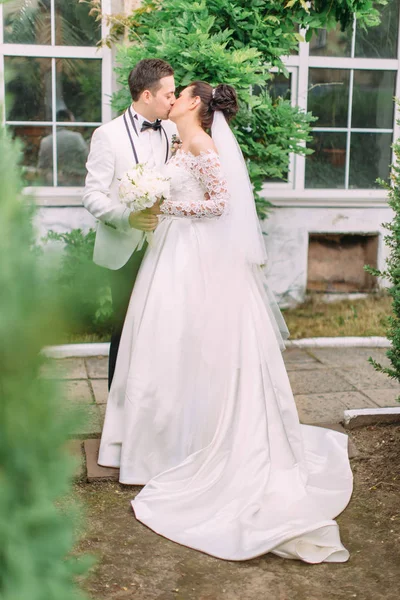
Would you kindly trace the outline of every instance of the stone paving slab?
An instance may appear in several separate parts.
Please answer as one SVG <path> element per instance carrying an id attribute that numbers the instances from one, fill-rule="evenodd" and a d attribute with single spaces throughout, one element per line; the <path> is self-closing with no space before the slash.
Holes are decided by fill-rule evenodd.
<path id="1" fill-rule="evenodd" d="M 377 408 L 377 406 L 373 399 L 368 398 L 363 391 L 358 391 L 355 392 L 338 393 L 338 400 L 344 405 L 345 409 L 375 408 Z"/>
<path id="2" fill-rule="evenodd" d="M 343 391 L 354 391 L 355 389 L 353 385 L 347 380 L 339 372 L 328 369 L 322 369 L 324 370 L 306 371 L 289 371 L 288 373 L 293 392 L 293 394 L 308 394 L 325 393 Z"/>
<path id="3" fill-rule="evenodd" d="M 350 348 L 311 348 L 308 350 L 312 356 L 326 366 L 335 367 L 366 367 L 370 366 L 368 359 L 370 356 L 376 360 L 386 365 L 390 362 L 386 356 L 386 349 L 380 348 L 368 348 L 364 347 L 356 348 L 352 347 Z"/>
<path id="4" fill-rule="evenodd" d="M 308 424 L 314 423 L 324 422 L 323 416 L 325 412 L 328 413 L 325 420 L 329 419 L 329 422 L 339 422 L 343 420 L 343 411 L 347 409 L 369 408 L 377 408 L 377 406 L 371 399 L 366 398 L 364 394 L 358 391 L 337 392 L 322 394 L 313 394 L 299 395 L 295 396 L 296 404 L 300 415 L 304 415 Z M 338 419 L 331 418 L 328 414 L 336 415 L 340 415 Z"/>
<path id="5" fill-rule="evenodd" d="M 90 381 L 93 391 L 96 403 L 99 404 L 104 404 L 107 402 L 108 394 L 108 379 L 94 379 Z"/>
<path id="6" fill-rule="evenodd" d="M 366 408 L 370 407 L 375 409 L 377 406 L 372 399 L 367 398 L 363 392 L 359 391 L 350 392 L 346 391 L 347 392 L 337 392 L 323 395 L 328 403 L 340 402 L 343 406 L 344 409 L 353 409 Z"/>
<path id="7" fill-rule="evenodd" d="M 322 372 L 331 370 L 329 367 L 317 361 L 313 362 L 285 362 L 285 367 L 287 372 L 298 371 L 322 371 Z"/>
<path id="8" fill-rule="evenodd" d="M 93 397 L 91 388 L 88 380 L 67 380 L 62 383 L 62 389 L 64 394 L 67 401 L 74 403 L 90 404 L 93 403 L 94 398 Z"/>
<path id="9" fill-rule="evenodd" d="M 108 378 L 108 357 L 91 357 L 85 359 L 87 369 L 89 378 L 93 379 L 100 378 Z"/>
<path id="10" fill-rule="evenodd" d="M 306 424 L 320 424 L 329 421 L 330 423 L 334 422 L 338 423 L 342 421 L 344 410 L 348 409 L 369 408 L 378 408 L 372 399 L 368 398 L 362 393 L 358 391 L 347 391 L 345 392 L 338 392 L 322 394 L 314 394 L 296 395 L 295 399 L 299 415 L 300 421 Z"/>
<path id="11" fill-rule="evenodd" d="M 363 394 L 366 396 L 378 406 L 381 407 L 400 407 L 400 403 L 396 401 L 400 394 L 400 390 L 395 388 L 389 389 L 386 388 L 382 389 L 375 389 L 363 390 Z M 362 407 L 350 406 L 347 408 L 364 408 Z"/>
<path id="12" fill-rule="evenodd" d="M 311 363 L 315 364 L 319 361 L 311 355 L 310 355 L 309 351 L 305 349 L 295 348 L 289 348 L 284 351 L 282 355 L 284 359 L 285 363 L 294 363 L 292 362 L 301 363 Z"/>
<path id="13" fill-rule="evenodd" d="M 45 378 L 54 379 L 86 379 L 88 375 L 86 369 L 84 359 L 74 358 L 68 358 L 64 359 L 55 359 L 46 361 L 41 368 L 41 376 Z"/>
<path id="14" fill-rule="evenodd" d="M 390 379 L 387 375 L 376 371 L 372 365 L 367 365 L 361 368 L 349 368 L 333 371 L 339 376 L 353 385 L 360 390 L 383 389 L 394 389 L 400 391 L 400 384 L 394 380 Z"/>
<path id="15" fill-rule="evenodd" d="M 318 394 L 296 395 L 295 400 L 299 416 L 300 422 L 305 424 L 316 425 L 328 422 L 332 422 L 339 423 L 343 418 L 344 406 L 337 397 L 335 393 L 329 394 Z"/>
<path id="16" fill-rule="evenodd" d="M 111 480 L 119 480 L 119 468 L 103 467 L 97 464 L 100 441 L 99 439 L 89 439 L 84 441 L 84 449 L 86 460 L 86 476 L 88 482 Z"/>
<path id="17" fill-rule="evenodd" d="M 71 438 L 77 438 L 81 439 L 92 438 L 99 438 L 101 434 L 104 418 L 99 406 L 94 404 L 88 405 L 84 405 L 74 404 L 74 409 L 76 417 L 76 424 L 71 434 Z"/>
<path id="18" fill-rule="evenodd" d="M 295 348 L 290 348 L 285 350 L 282 355 L 285 363 L 286 371 L 305 370 L 310 370 L 323 369 L 327 367 L 320 362 L 310 354 L 308 350 Z"/>

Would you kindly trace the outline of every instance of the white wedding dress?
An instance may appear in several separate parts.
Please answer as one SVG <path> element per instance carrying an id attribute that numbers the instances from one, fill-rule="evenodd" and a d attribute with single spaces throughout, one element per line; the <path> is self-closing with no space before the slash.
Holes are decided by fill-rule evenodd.
<path id="1" fill-rule="evenodd" d="M 262 269 L 253 265 L 229 264 L 229 252 L 223 252 L 218 228 L 229 208 L 229 199 L 216 152 L 208 151 L 196 156 L 179 150 L 165 168 L 171 178 L 172 198 L 163 204 L 163 214 L 136 280 L 123 331 L 113 383 L 109 395 L 98 464 L 120 468 L 120 482 L 145 486 L 131 503 L 137 519 L 160 534 L 176 542 L 223 559 L 244 560 L 271 552 L 283 557 L 303 560 L 310 563 L 347 561 L 349 554 L 341 542 L 335 518 L 346 506 L 352 494 L 352 478 L 347 451 L 347 436 L 334 431 L 299 424 L 297 411 L 282 357 L 280 335 L 265 289 Z"/>

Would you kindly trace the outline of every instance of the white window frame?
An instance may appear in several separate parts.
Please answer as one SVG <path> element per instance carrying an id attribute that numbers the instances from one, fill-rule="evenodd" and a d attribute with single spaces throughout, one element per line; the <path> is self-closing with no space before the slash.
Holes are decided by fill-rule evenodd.
<path id="1" fill-rule="evenodd" d="M 55 73 L 55 59 L 66 58 L 91 59 L 101 60 L 101 104 L 102 124 L 112 119 L 112 110 L 110 102 L 112 94 L 112 50 L 105 46 L 101 47 L 91 46 L 56 46 L 54 36 L 55 31 L 54 24 L 55 15 L 54 8 L 55 1 L 51 0 L 52 28 L 52 39 L 50 45 L 32 45 L 4 43 L 3 30 L 3 4 L 0 4 L 0 94 L 1 118 L 3 125 L 23 125 L 50 126 L 54 137 L 56 132 Z M 52 59 L 52 92 L 53 98 L 52 107 L 53 113 L 51 122 L 30 121 L 5 121 L 5 93 L 4 70 L 4 58 L 9 56 L 48 58 Z M 49 206 L 66 206 L 81 205 L 82 187 L 30 186 L 24 188 L 23 194 L 36 196 L 37 204 Z M 102 0 L 102 11 L 107 14 L 111 13 L 111 0 Z M 75 122 L 70 126 L 100 126 L 100 122 Z M 102 20 L 101 37 L 103 38 L 109 33 L 109 26 Z M 53 145 L 53 168 L 56 182 L 56 145 Z"/>
<path id="2" fill-rule="evenodd" d="M 263 185 L 262 196 L 277 206 L 318 207 L 324 208 L 333 206 L 374 208 L 387 206 L 387 191 L 383 189 L 363 189 L 305 188 L 305 172 L 306 156 L 294 155 L 291 159 L 289 175 L 290 186 L 286 182 L 272 186 L 267 183 Z M 292 72 L 297 70 L 297 90 L 292 86 L 292 102 L 306 112 L 307 110 L 309 79 L 309 68 L 319 68 L 350 69 L 351 81 L 355 70 L 391 70 L 396 72 L 396 85 L 395 94 L 396 98 L 400 98 L 400 22 L 399 25 L 397 59 L 381 59 L 359 58 L 354 57 L 354 50 L 355 38 L 353 34 L 351 57 L 329 57 L 309 56 L 309 43 L 300 41 L 298 54 L 287 56 L 282 59 L 286 68 Z M 393 140 L 400 138 L 400 128 L 396 121 L 400 118 L 400 111 L 395 103 L 393 125 L 393 129 L 379 129 L 379 133 L 393 132 Z M 338 131 L 338 128 L 320 128 L 316 127 L 311 128 L 316 131 Z M 348 178 L 350 154 L 346 152 L 346 175 Z M 351 131 L 357 132 L 356 128 L 350 130 L 346 127 L 344 131 L 348 132 L 347 143 L 349 143 Z M 378 130 L 361 129 L 362 132 L 377 132 Z M 396 161 L 392 151 L 392 163 Z M 349 103 L 353 95 L 349 94 Z M 302 31 L 303 38 L 306 32 Z"/>
<path id="3" fill-rule="evenodd" d="M 280 182 L 266 182 L 263 186 L 263 190 L 289 190 L 293 189 L 295 184 L 294 180 L 295 172 L 295 156 L 292 152 L 289 156 L 288 175 L 288 180 Z M 296 107 L 297 101 L 298 77 L 298 67 L 292 66 L 287 66 L 287 70 L 291 77 L 290 96 L 291 105 Z M 278 68 L 273 67 L 270 72 L 274 73 L 278 72 Z"/>

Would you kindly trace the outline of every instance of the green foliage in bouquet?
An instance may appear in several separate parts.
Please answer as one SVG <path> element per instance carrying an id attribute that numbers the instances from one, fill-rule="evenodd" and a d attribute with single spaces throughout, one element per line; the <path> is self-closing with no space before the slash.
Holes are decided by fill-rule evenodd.
<path id="1" fill-rule="evenodd" d="M 111 27 L 111 35 L 105 42 L 110 45 L 123 35 L 130 43 L 120 47 L 117 57 L 119 65 L 116 70 L 121 89 L 113 98 L 113 107 L 121 112 L 131 103 L 127 82 L 129 71 L 142 58 L 159 57 L 171 63 L 175 70 L 177 84 L 181 87 L 199 78 L 215 85 L 222 82 L 231 84 L 237 89 L 242 109 L 233 123 L 233 127 L 249 165 L 250 175 L 255 189 L 258 212 L 261 218 L 265 217 L 269 203 L 259 194 L 265 181 L 271 178 L 286 179 L 290 152 L 305 155 L 312 152 L 306 146 L 313 117 L 290 104 L 290 99 L 272 99 L 268 91 L 268 81 L 274 77 L 269 70 L 274 67 L 285 73 L 282 56 L 295 52 L 301 39 L 300 28 L 308 28 L 308 37 L 319 27 L 334 27 L 339 21 L 344 28 L 352 23 L 353 15 L 356 11 L 361 21 L 370 25 L 378 22 L 378 14 L 371 0 L 317 0 L 309 2 L 302 0 L 200 0 L 144 0 L 139 8 L 127 17 L 119 15 L 108 17 Z M 100 0 L 93 0 L 91 13 L 101 15 Z M 253 95 L 255 88 L 259 93 Z"/>
<path id="2" fill-rule="evenodd" d="M 83 598 L 75 583 L 75 576 L 87 569 L 87 561 L 68 557 L 73 547 L 78 514 L 72 500 L 65 505 L 65 497 L 70 494 L 70 486 L 74 465 L 64 446 L 77 416 L 71 412 L 67 415 L 61 406 L 61 399 L 54 382 L 38 377 L 44 361 L 39 352 L 43 346 L 55 342 L 59 325 L 58 301 L 44 283 L 44 273 L 37 253 L 32 251 L 34 240 L 32 224 L 33 209 L 22 202 L 20 191 L 20 174 L 17 168 L 18 150 L 8 137 L 4 129 L 0 127 L 0 254 L 2 258 L 0 269 L 0 462 L 0 594 L 1 600 L 77 600 Z M 64 502 L 63 509 L 56 505 Z"/>
<path id="3" fill-rule="evenodd" d="M 386 354 L 390 361 L 391 366 L 384 366 L 373 359 L 369 357 L 369 362 L 380 372 L 387 374 L 390 378 L 395 379 L 400 382 L 400 140 L 397 140 L 393 146 L 396 161 L 391 167 L 390 183 L 380 180 L 381 185 L 388 191 L 388 204 L 392 208 L 394 215 L 392 221 L 382 224 L 390 232 L 385 236 L 384 240 L 390 251 L 384 270 L 379 270 L 366 265 L 365 269 L 374 276 L 385 278 L 389 283 L 388 291 L 392 298 L 392 307 L 393 313 L 388 317 L 387 338 L 392 342 L 392 346 L 387 350 Z"/>
<path id="4" fill-rule="evenodd" d="M 61 258 L 53 272 L 48 284 L 58 290 L 61 300 L 63 314 L 67 321 L 70 334 L 83 333 L 88 334 L 95 333 L 99 335 L 109 333 L 112 327 L 112 306 L 111 291 L 108 283 L 107 270 L 100 267 L 93 263 L 93 253 L 95 237 L 95 230 L 91 229 L 87 232 L 74 228 L 71 232 L 60 233 L 50 230 L 44 240 L 46 242 L 59 242 L 61 249 Z"/>

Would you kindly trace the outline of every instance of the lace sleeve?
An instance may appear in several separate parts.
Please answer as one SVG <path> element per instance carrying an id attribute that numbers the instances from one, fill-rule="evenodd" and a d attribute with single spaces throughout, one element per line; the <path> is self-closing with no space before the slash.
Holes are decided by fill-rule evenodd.
<path id="1" fill-rule="evenodd" d="M 212 218 L 221 216 L 227 208 L 229 200 L 229 195 L 226 181 L 222 172 L 220 161 L 217 153 L 212 150 L 202 151 L 198 156 L 192 156 L 191 169 L 194 175 L 204 189 L 204 201 L 186 201 L 179 202 L 168 200 L 164 201 L 161 206 L 161 211 L 166 214 L 201 218 L 202 217 Z"/>

